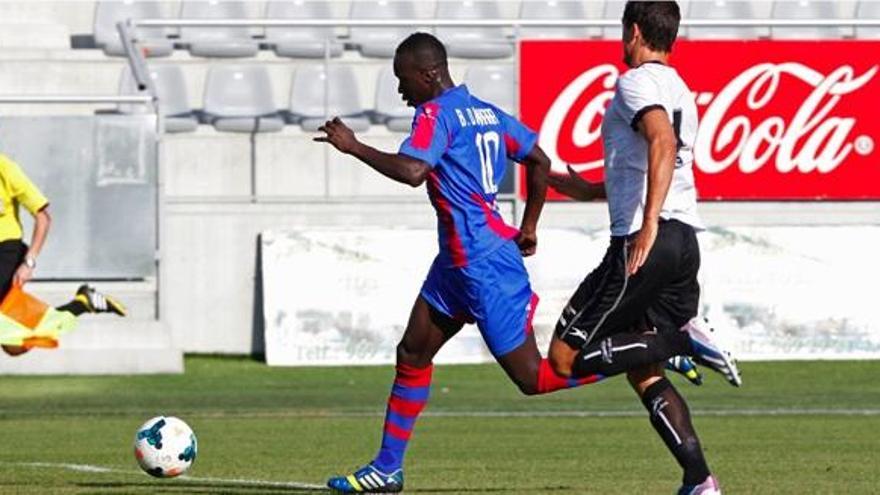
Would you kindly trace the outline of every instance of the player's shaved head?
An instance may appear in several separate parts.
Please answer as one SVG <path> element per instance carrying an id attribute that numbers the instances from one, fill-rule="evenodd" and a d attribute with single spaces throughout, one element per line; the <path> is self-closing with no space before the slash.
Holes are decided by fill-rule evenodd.
<path id="1" fill-rule="evenodd" d="M 410 35 L 398 45 L 394 59 L 394 72 L 399 81 L 398 90 L 410 106 L 417 106 L 441 94 L 444 90 L 454 86 L 448 69 L 446 49 L 441 41 L 431 34 L 421 32 L 417 32 Z"/>
<path id="2" fill-rule="evenodd" d="M 399 44 L 396 50 L 396 56 L 400 56 L 404 55 L 411 56 L 420 68 L 435 67 L 443 67 L 447 66 L 447 55 L 445 47 L 439 39 L 429 33 L 421 32 L 417 32 L 410 35 Z"/>

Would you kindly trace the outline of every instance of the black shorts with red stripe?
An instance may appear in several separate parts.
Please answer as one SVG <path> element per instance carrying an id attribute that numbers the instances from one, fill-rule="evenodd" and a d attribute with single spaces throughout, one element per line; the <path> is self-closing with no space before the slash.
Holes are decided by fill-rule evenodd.
<path id="1" fill-rule="evenodd" d="M 694 227 L 676 220 L 661 220 L 655 242 L 643 266 L 631 277 L 626 270 L 628 249 L 636 234 L 613 237 L 601 263 L 581 283 L 560 316 L 555 329 L 556 335 L 574 349 L 580 349 L 607 336 L 623 332 L 633 332 L 677 330 L 697 314 L 700 291 L 697 276 L 700 265 L 700 252 Z"/>

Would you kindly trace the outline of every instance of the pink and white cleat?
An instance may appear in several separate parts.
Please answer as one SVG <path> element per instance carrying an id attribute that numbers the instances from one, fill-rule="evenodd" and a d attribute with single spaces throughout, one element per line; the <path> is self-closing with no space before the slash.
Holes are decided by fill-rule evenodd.
<path id="1" fill-rule="evenodd" d="M 695 317 L 683 326 L 680 330 L 688 333 L 693 349 L 692 358 L 698 363 L 708 367 L 723 375 L 731 385 L 738 387 L 742 385 L 742 380 L 735 360 L 731 352 L 723 347 L 718 341 L 715 329 L 708 326 L 708 322 L 704 318 Z"/>
<path id="2" fill-rule="evenodd" d="M 677 495 L 721 495 L 721 490 L 716 478 L 713 476 L 709 476 L 701 483 L 697 485 L 684 485 L 678 490 Z"/>

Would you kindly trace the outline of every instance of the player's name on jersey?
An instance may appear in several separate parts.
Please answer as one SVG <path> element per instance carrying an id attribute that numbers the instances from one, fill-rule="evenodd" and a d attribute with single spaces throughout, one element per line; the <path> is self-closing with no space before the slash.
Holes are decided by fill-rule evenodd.
<path id="1" fill-rule="evenodd" d="M 469 107 L 464 109 L 456 108 L 455 111 L 462 127 L 473 126 L 486 126 L 499 125 L 500 122 L 494 111 L 490 108 L 477 108 Z"/>

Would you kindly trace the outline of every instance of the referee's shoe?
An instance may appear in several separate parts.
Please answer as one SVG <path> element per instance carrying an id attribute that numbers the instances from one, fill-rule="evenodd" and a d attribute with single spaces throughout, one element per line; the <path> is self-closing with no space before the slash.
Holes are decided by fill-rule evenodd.
<path id="1" fill-rule="evenodd" d="M 75 299 L 85 305 L 89 312 L 96 313 L 114 313 L 120 316 L 127 316 L 127 311 L 124 305 L 114 298 L 99 292 L 88 284 L 83 284 L 78 289 L 76 293 Z"/>
<path id="2" fill-rule="evenodd" d="M 695 361 L 720 373 L 726 378 L 731 385 L 738 387 L 742 385 L 742 380 L 735 360 L 731 352 L 718 343 L 717 334 L 714 328 L 709 327 L 706 319 L 699 317 L 694 317 L 680 329 L 689 335 L 693 350 L 692 356 Z"/>

